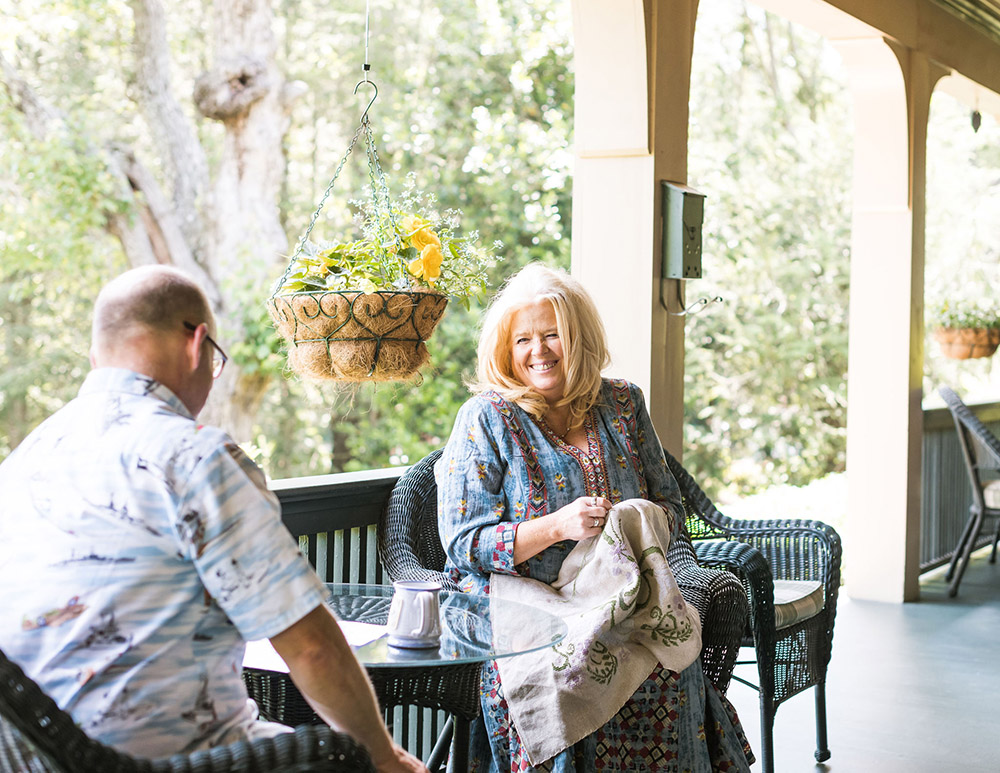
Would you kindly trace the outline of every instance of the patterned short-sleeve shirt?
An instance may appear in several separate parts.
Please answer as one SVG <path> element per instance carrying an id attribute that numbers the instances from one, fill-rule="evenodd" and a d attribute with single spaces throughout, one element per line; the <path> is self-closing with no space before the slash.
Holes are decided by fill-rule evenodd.
<path id="1" fill-rule="evenodd" d="M 280 508 L 262 473 L 221 430 L 197 425 L 180 400 L 165 386 L 131 371 L 109 368 L 92 370 L 76 398 L 39 426 L 0 467 L 0 647 L 94 738 L 131 753 L 152 757 L 197 749 L 238 738 L 255 717 L 240 675 L 245 641 L 276 636 L 324 601 L 324 587 L 280 521 Z"/>

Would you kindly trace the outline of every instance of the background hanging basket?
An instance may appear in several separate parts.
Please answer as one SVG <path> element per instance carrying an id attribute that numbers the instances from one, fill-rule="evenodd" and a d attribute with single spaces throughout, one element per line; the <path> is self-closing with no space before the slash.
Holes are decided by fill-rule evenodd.
<path id="1" fill-rule="evenodd" d="M 993 355 L 1000 344 L 1000 329 L 994 328 L 938 328 L 933 332 L 934 337 L 940 344 L 942 353 L 948 357 L 956 359 L 963 359 L 987 357 Z"/>
<path id="2" fill-rule="evenodd" d="M 354 382 L 400 380 L 412 378 L 429 357 L 425 343 L 441 319 L 448 301 L 447 295 L 430 291 L 412 290 L 408 291 L 380 291 L 369 293 L 342 291 L 299 293 L 272 296 L 267 305 L 276 328 L 288 344 L 288 362 L 293 371 L 306 378 Z"/>

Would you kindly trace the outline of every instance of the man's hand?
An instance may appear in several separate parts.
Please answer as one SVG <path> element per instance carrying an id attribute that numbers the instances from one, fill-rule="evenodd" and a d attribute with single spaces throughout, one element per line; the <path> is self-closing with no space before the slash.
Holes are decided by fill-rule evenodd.
<path id="1" fill-rule="evenodd" d="M 350 735 L 367 748 L 379 773 L 428 773 L 425 765 L 394 743 L 382 721 L 374 692 L 365 672 L 350 649 L 332 612 L 325 604 L 321 604 L 296 623 L 270 639 L 272 645 L 288 666 L 291 678 L 304 697 L 322 719 L 335 729 Z"/>
<path id="2" fill-rule="evenodd" d="M 418 759 L 393 742 L 393 755 L 384 761 L 380 760 L 373 760 L 379 773 L 430 773 L 425 765 Z"/>

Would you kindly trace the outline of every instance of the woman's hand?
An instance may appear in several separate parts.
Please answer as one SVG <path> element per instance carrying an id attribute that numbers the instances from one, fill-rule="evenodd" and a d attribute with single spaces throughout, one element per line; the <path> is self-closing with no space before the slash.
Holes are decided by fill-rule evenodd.
<path id="1" fill-rule="evenodd" d="M 579 498 L 547 516 L 557 520 L 558 541 L 569 539 L 579 541 L 594 536 L 602 531 L 607 518 L 607 514 L 613 505 L 610 501 L 602 497 L 592 497 L 588 496 Z"/>
<path id="2" fill-rule="evenodd" d="M 586 496 L 577 499 L 558 510 L 536 519 L 519 523 L 515 536 L 513 550 L 513 560 L 516 565 L 537 554 L 551 545 L 564 540 L 574 540 L 579 541 L 600 534 L 606 521 L 608 512 L 613 505 L 607 498 Z"/>

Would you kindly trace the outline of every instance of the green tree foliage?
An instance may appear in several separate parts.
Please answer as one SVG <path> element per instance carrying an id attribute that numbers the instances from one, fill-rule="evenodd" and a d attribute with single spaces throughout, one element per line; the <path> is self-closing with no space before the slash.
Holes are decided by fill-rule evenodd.
<path id="1" fill-rule="evenodd" d="M 445 206 L 464 210 L 463 229 L 478 229 L 484 241 L 502 240 L 504 260 L 491 272 L 493 285 L 532 258 L 568 267 L 569 254 L 572 99 L 569 5 L 561 0 L 492 0 L 406 4 L 391 0 L 372 1 L 368 58 L 380 93 L 370 112 L 390 190 L 401 190 L 408 171 Z M 89 306 L 100 284 L 126 267 L 119 248 L 103 230 L 106 212 L 118 206 L 99 166 L 58 137 L 34 147 L 6 93 L 0 91 L 4 196 L 0 234 L 3 241 L 2 392 L 0 404 L 5 432 L 0 448 L 1 458 L 42 418 L 72 396 L 86 372 Z M 422 455 L 445 439 L 458 406 L 468 396 L 461 380 L 472 370 L 479 306 L 467 313 L 454 303 L 430 344 L 433 359 L 421 385 L 384 385 L 345 391 L 281 377 L 284 360 L 263 308 L 271 287 L 243 287 L 236 276 L 227 289 L 230 305 L 244 309 L 242 330 L 222 330 L 241 375 L 266 390 L 252 441 L 273 477 L 387 465 Z M 94 143 L 121 138 L 142 153 L 152 147 L 148 126 L 132 120 L 131 12 L 127 3 L 37 0 L 13 4 L 0 0 L 5 25 L 0 34 L 0 50 L 16 60 L 23 76 Z M 330 4 L 307 0 L 275 0 L 280 66 L 308 87 L 304 97 L 295 102 L 285 147 L 288 164 L 281 208 L 291 246 L 297 241 L 353 135 L 371 91 L 367 85 L 351 93 L 362 76 L 366 2 L 358 0 Z M 167 6 L 173 77 L 177 95 L 191 94 L 194 78 L 210 64 L 212 25 L 211 5 L 182 0 Z M 349 201 L 362 194 L 370 173 L 357 147 L 324 209 L 323 228 L 342 233 L 354 216 Z M 221 150 L 221 127 L 203 119 L 185 102 L 209 156 Z M 288 257 L 275 255 L 271 275 L 277 280 Z"/>
<path id="2" fill-rule="evenodd" d="M 685 463 L 711 495 L 748 494 L 778 483 L 803 484 L 826 473 L 845 469 L 847 326 L 852 146 L 850 107 L 837 59 L 820 37 L 736 0 L 721 1 L 701 6 L 696 33 L 692 77 L 689 182 L 707 195 L 704 231 L 704 279 L 687 282 L 687 301 L 719 295 L 726 301 L 708 306 L 688 320 L 685 389 Z"/>
<path id="3" fill-rule="evenodd" d="M 6 456 L 35 425 L 73 396 L 88 369 L 91 301 L 103 277 L 123 269 L 122 258 L 111 241 L 96 238 L 109 207 L 116 206 L 105 171 L 74 146 L 79 138 L 54 135 L 38 141 L 26 130 L 22 115 L 12 108 L 6 92 L 0 91 L 0 133 L 3 137 L 3 172 L 0 178 L 0 354 L 0 459 Z"/>

